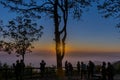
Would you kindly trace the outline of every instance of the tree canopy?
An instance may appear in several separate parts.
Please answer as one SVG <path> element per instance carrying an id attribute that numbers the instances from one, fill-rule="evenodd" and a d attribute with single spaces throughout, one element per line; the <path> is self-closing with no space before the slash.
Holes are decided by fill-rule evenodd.
<path id="1" fill-rule="evenodd" d="M 37 23 L 33 22 L 30 18 L 18 17 L 17 18 L 9 21 L 8 25 L 4 26 L 4 28 L 3 28 L 4 30 L 2 30 L 4 38 L 5 39 L 7 40 L 5 41 L 6 40 L 1 41 L 2 48 L 5 49 L 3 50 L 9 53 L 14 52 L 22 56 L 24 60 L 24 56 L 26 52 L 27 53 L 31 52 L 31 48 L 33 48 L 32 43 L 38 40 L 39 40 L 39 39 L 41 36 L 43 32 L 41 31 L 43 28 L 42 26 L 38 26 Z"/>
<path id="2" fill-rule="evenodd" d="M 111 17 L 115 17 L 116 18 L 120 21 L 120 5 L 120 0 L 102 0 L 104 1 L 100 1 L 98 7 L 98 9 L 101 15 L 102 13 L 103 17 L 107 18 Z M 120 27 L 120 22 L 118 23 L 117 26 L 119 29 Z"/>

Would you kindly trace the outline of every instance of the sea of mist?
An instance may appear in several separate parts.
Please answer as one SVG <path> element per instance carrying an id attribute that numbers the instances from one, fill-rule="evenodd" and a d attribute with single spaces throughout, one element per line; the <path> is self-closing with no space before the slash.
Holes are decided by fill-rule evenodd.
<path id="1" fill-rule="evenodd" d="M 102 64 L 100 63 L 104 61 L 109 62 L 113 62 L 111 63 L 118 61 L 120 61 L 120 53 L 88 53 L 90 52 L 86 53 L 85 52 L 81 53 L 75 52 L 73 53 L 67 53 L 64 58 L 63 61 L 63 65 L 64 67 L 64 63 L 67 59 L 67 61 L 72 63 L 74 67 L 75 66 L 76 66 L 77 61 L 81 61 L 80 62 L 82 61 L 86 63 L 90 60 L 95 62 L 95 64 Z M 52 65 L 56 66 L 56 55 L 50 52 L 51 53 L 41 52 L 43 53 L 38 52 L 40 53 L 30 53 L 25 55 L 25 63 L 26 65 L 30 65 L 35 67 L 39 67 L 40 65 L 41 60 L 44 60 L 45 61 L 47 65 L 45 66 L 54 66 Z M 10 54 L 10 55 L 6 53 L 0 53 L 0 62 L 3 63 L 8 63 L 6 64 L 11 65 L 17 61 L 15 60 L 20 60 L 21 58 L 21 56 L 17 57 L 16 54 Z"/>

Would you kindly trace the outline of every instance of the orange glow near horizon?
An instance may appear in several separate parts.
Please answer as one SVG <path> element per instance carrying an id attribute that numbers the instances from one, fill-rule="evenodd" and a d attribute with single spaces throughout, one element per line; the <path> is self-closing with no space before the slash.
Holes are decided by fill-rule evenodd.
<path id="1" fill-rule="evenodd" d="M 48 52 L 49 51 L 53 53 L 55 53 L 55 44 L 50 43 L 52 44 L 47 44 L 47 45 L 35 43 L 34 46 L 36 47 L 32 50 L 36 52 L 44 51 Z M 65 50 L 66 54 L 67 53 L 74 51 L 71 46 L 66 45 Z"/>
<path id="2" fill-rule="evenodd" d="M 74 47 L 70 47 L 73 49 L 70 51 L 75 52 L 120 52 L 120 51 L 119 47 L 116 47 L 112 46 L 114 47 L 110 46 L 101 46 L 93 45 L 89 45 L 75 46 L 74 44 Z"/>
<path id="3" fill-rule="evenodd" d="M 102 44 L 98 46 L 99 45 L 91 44 L 76 44 L 78 45 L 74 44 L 66 44 L 66 49 L 65 50 L 66 54 L 73 52 L 91 52 L 89 53 L 93 52 L 97 52 L 95 53 L 99 52 L 97 53 L 102 52 L 120 52 L 120 51 L 119 47 L 111 46 L 106 46 L 102 45 Z M 33 51 L 38 52 L 44 51 L 45 52 L 50 52 L 54 54 L 55 54 L 55 44 L 53 43 L 40 44 L 39 42 L 39 44 L 37 43 L 34 44 L 35 48 L 34 47 Z"/>

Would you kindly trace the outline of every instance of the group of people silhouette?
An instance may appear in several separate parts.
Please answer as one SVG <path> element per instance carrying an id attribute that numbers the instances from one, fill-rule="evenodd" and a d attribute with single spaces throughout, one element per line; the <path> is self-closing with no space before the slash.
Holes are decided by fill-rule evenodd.
<path id="1" fill-rule="evenodd" d="M 89 80 L 93 80 L 93 78 L 97 76 L 99 78 L 101 79 L 99 80 L 113 80 L 114 75 L 114 71 L 113 73 L 114 69 L 110 62 L 107 63 L 107 67 L 106 64 L 106 62 L 103 62 L 100 68 L 99 75 L 96 74 L 99 74 L 95 72 L 95 70 L 97 66 L 91 61 L 88 62 L 88 64 L 83 63 L 85 62 L 79 62 L 78 60 L 76 67 L 77 65 L 77 72 L 81 79 L 82 80 L 86 79 Z M 65 63 L 65 72 L 66 76 L 71 76 L 73 73 L 73 68 L 71 63 L 67 61 Z"/>
<path id="2" fill-rule="evenodd" d="M 65 63 L 65 70 L 66 76 L 71 75 L 72 75 L 73 71 L 73 67 L 71 63 L 67 61 Z"/>
<path id="3" fill-rule="evenodd" d="M 16 80 L 24 80 L 22 79 L 23 77 L 25 65 L 24 61 L 22 60 L 19 61 L 18 59 L 15 64 L 14 62 L 13 64 L 14 71 L 16 78 Z"/>
<path id="4" fill-rule="evenodd" d="M 13 63 L 14 74 L 16 78 L 16 80 L 23 80 L 24 72 L 25 68 L 25 64 L 23 60 L 17 60 L 16 63 Z M 46 64 L 44 60 L 43 59 L 40 63 L 40 73 L 41 77 L 44 77 L 45 73 L 45 69 L 46 67 L 45 66 Z"/>
<path id="5" fill-rule="evenodd" d="M 114 74 L 114 69 L 110 62 L 109 61 L 107 66 L 106 68 L 106 63 L 104 61 L 102 64 L 101 75 L 102 73 L 102 79 L 105 80 L 113 80 Z"/>
<path id="6" fill-rule="evenodd" d="M 89 60 L 88 64 L 83 63 L 85 62 L 80 62 L 78 61 L 76 65 L 77 73 L 81 80 L 85 80 L 85 79 L 89 80 L 93 80 L 93 77 L 94 79 L 96 73 L 95 70 L 97 66 L 96 66 L 94 62 L 90 61 Z M 100 68 L 99 76 L 100 80 L 113 80 L 114 74 L 114 69 L 111 63 L 109 61 L 108 63 L 104 62 L 103 62 Z M 17 60 L 16 63 L 13 63 L 14 72 L 16 77 L 16 80 L 23 80 L 24 71 L 25 67 L 25 64 L 23 60 Z M 73 66 L 70 62 L 66 61 L 65 64 L 65 76 L 72 76 L 74 75 L 74 71 L 75 71 Z M 46 62 L 43 60 L 41 60 L 40 65 L 40 73 L 41 77 L 45 77 L 46 73 L 45 75 L 46 71 Z"/>

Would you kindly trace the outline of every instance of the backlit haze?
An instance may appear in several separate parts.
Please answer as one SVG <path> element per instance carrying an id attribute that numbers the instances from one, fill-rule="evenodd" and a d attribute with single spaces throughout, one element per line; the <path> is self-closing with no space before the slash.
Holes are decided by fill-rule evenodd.
<path id="1" fill-rule="evenodd" d="M 95 7 L 91 7 L 89 11 L 84 13 L 80 20 L 75 20 L 71 17 L 69 17 L 67 29 L 68 34 L 66 42 L 66 54 L 64 60 L 64 61 L 66 60 L 71 61 L 74 65 L 75 63 L 73 62 L 82 61 L 86 61 L 90 60 L 97 61 L 112 61 L 112 62 L 120 60 L 120 35 L 119 30 L 115 27 L 119 20 L 114 18 L 105 19 L 101 17 L 101 16 L 98 12 Z M 39 63 L 43 58 L 48 64 L 49 65 L 56 64 L 55 48 L 54 35 L 54 27 L 52 19 L 46 18 L 44 17 L 36 22 L 44 27 L 43 33 L 44 31 L 44 33 L 40 39 L 40 40 L 34 43 L 33 44 L 35 48 L 34 48 L 32 53 L 28 54 L 25 55 L 25 61 L 27 64 L 32 63 L 33 66 L 39 65 Z M 9 20 L 15 17 L 18 14 L 12 12 L 7 9 L 0 6 L 0 11 L 2 11 L 0 14 L 0 19 L 3 20 L 4 24 L 6 24 L 8 20 Z M 18 59 L 20 59 L 20 57 L 16 57 L 15 55 L 9 55 L 6 53 L 2 53 L 1 51 L 0 57 L 0 61 L 3 62 L 10 64 Z"/>

